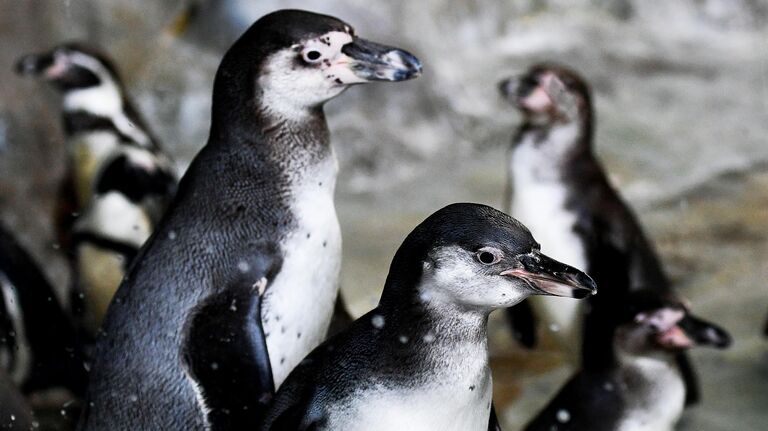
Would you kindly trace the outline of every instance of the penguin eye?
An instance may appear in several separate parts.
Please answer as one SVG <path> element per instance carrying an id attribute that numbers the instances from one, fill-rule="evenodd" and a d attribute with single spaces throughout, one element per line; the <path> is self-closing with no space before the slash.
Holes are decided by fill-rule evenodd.
<path id="1" fill-rule="evenodd" d="M 306 62 L 311 63 L 315 63 L 319 61 L 322 56 L 322 55 L 319 51 L 315 50 L 308 50 L 303 53 L 303 57 Z"/>
<path id="2" fill-rule="evenodd" d="M 479 262 L 485 265 L 490 265 L 498 263 L 502 258 L 503 254 L 500 250 L 490 247 L 483 247 L 476 252 L 476 257 Z"/>

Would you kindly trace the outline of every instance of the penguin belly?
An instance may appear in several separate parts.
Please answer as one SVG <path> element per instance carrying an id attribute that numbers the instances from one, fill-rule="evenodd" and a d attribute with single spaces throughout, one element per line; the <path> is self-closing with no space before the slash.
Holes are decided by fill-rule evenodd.
<path id="1" fill-rule="evenodd" d="M 113 251 L 87 242 L 78 245 L 77 252 L 78 289 L 85 306 L 83 318 L 83 326 L 92 333 L 96 333 L 105 315 L 110 302 L 124 276 L 126 264 L 124 255 Z"/>
<path id="2" fill-rule="evenodd" d="M 276 389 L 281 384 L 292 370 L 307 354 L 324 340 L 330 323 L 338 290 L 338 283 L 341 260 L 341 234 L 333 199 L 335 172 L 331 175 L 307 176 L 310 180 L 304 181 L 294 189 L 291 207 L 296 223 L 295 228 L 286 236 L 281 245 L 283 261 L 280 271 L 265 295 L 262 319 Z"/>
<path id="3" fill-rule="evenodd" d="M 376 431 L 407 430 L 412 431 L 487 431 L 489 422 L 492 393 L 492 384 L 489 377 L 482 386 L 470 390 L 470 384 L 459 386 L 464 390 L 457 390 L 453 384 L 437 391 L 433 388 L 415 389 L 404 388 L 400 391 L 381 387 L 354 394 L 349 404 L 334 408 L 329 412 L 328 430 L 353 431 L 359 430 Z"/>
<path id="4" fill-rule="evenodd" d="M 638 388 L 630 388 L 625 395 L 627 406 L 617 427 L 617 431 L 673 431 L 683 412 L 685 401 L 685 385 L 678 369 L 673 363 L 649 358 L 636 358 L 631 365 L 631 374 L 625 378 L 629 385 L 642 385 Z"/>
<path id="5" fill-rule="evenodd" d="M 92 197 L 96 178 L 105 162 L 119 145 L 119 139 L 115 134 L 106 131 L 82 132 L 71 139 L 71 157 L 74 168 L 74 187 L 78 203 L 82 208 L 88 205 Z"/>
<path id="6" fill-rule="evenodd" d="M 85 307 L 84 326 L 95 333 L 104 318 L 109 304 L 124 276 L 127 265 L 125 253 L 112 249 L 105 245 L 91 243 L 87 239 L 78 243 L 76 251 L 76 264 L 79 290 Z M 110 192 L 96 196 L 78 220 L 75 229 L 76 233 L 82 233 L 138 249 L 150 235 L 152 228 L 150 220 L 141 208 L 118 192 Z"/>
<path id="7" fill-rule="evenodd" d="M 582 240 L 574 230 L 577 220 L 577 215 L 566 207 L 568 192 L 566 184 L 558 178 L 549 175 L 541 175 L 536 163 L 530 163 L 523 154 L 514 154 L 512 162 L 514 189 L 511 206 L 511 215 L 527 226 L 541 246 L 543 252 L 557 260 L 584 271 L 588 265 L 585 247 Z M 577 363 L 580 356 L 584 307 L 583 302 L 571 298 L 540 296 L 534 296 L 529 299 L 536 315 L 561 347 L 565 349 L 571 363 Z M 520 148 L 522 153 L 527 148 Z"/>

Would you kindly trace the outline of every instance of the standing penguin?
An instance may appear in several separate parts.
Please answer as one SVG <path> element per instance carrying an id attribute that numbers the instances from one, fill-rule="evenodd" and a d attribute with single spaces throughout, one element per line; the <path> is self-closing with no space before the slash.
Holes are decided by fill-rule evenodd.
<path id="1" fill-rule="evenodd" d="M 686 388 L 676 362 L 678 352 L 699 345 L 708 345 L 723 349 L 730 344 L 730 336 L 722 329 L 691 314 L 685 306 L 676 300 L 661 299 L 656 292 L 635 291 L 614 304 L 613 319 L 606 337 L 591 345 L 596 349 L 585 358 L 583 368 L 571 378 L 555 397 L 526 427 L 525 431 L 672 431 L 683 412 Z"/>
<path id="2" fill-rule="evenodd" d="M 350 328 L 320 345 L 293 371 L 279 391 L 267 414 L 262 430 L 288 431 L 309 430 L 439 430 L 484 431 L 498 427 L 492 416 L 492 385 L 487 346 L 487 319 L 492 310 L 512 306 L 529 295 L 551 295 L 581 299 L 596 292 L 594 282 L 584 273 L 541 254 L 537 243 L 524 226 L 504 213 L 480 204 L 452 204 L 434 213 L 409 234 L 394 256 L 379 304 L 376 308 L 354 322 Z"/>
<path id="3" fill-rule="evenodd" d="M 68 174 L 59 196 L 57 219 L 60 241 L 70 254 L 75 282 L 72 297 L 73 308 L 87 334 L 94 336 L 130 262 L 157 225 L 176 189 L 176 178 L 170 161 L 162 151 L 131 103 L 115 67 L 105 56 L 86 46 L 71 43 L 58 46 L 45 53 L 25 55 L 17 62 L 17 73 L 38 77 L 53 84 L 62 96 L 62 116 L 69 154 Z"/>
<path id="4" fill-rule="evenodd" d="M 225 54 L 214 80 L 211 129 L 208 143 L 192 162 L 162 223 L 139 255 L 111 304 L 91 374 L 88 403 L 79 427 L 83 430 L 183 429 L 241 429 L 256 424 L 262 407 L 296 364 L 324 339 L 337 297 L 341 239 L 333 198 L 337 169 L 322 105 L 353 84 L 375 81 L 399 81 L 419 76 L 421 68 L 417 59 L 403 51 L 357 38 L 351 26 L 333 17 L 295 10 L 283 10 L 266 15 L 253 24 Z"/>
<path id="5" fill-rule="evenodd" d="M 652 246 L 630 208 L 611 185 L 600 163 L 593 152 L 594 115 L 589 87 L 577 73 L 561 66 L 543 64 L 534 66 L 524 75 L 503 81 L 499 86 L 503 96 L 522 112 L 524 120 L 513 139 L 509 162 L 509 211 L 530 229 L 555 258 L 592 274 L 607 273 L 616 252 L 626 255 L 626 275 L 622 282 L 604 283 L 596 274 L 595 281 L 604 288 L 625 292 L 647 289 L 654 290 L 661 296 L 674 297 L 672 287 Z M 534 313 L 552 330 L 555 337 L 565 348 L 574 362 L 578 361 L 583 342 L 581 335 L 590 333 L 589 323 L 579 305 L 552 298 L 538 298 L 508 311 L 517 338 L 530 347 L 535 343 L 535 329 Z M 692 403 L 698 401 L 698 386 L 687 358 L 681 354 L 679 360 L 686 380 L 688 401 Z M 597 330 L 603 325 L 597 317 L 592 320 Z"/>
<path id="6" fill-rule="evenodd" d="M 75 395 L 83 396 L 87 378 L 82 349 L 74 328 L 60 305 L 51 286 L 31 257 L 8 231 L 0 225 L 0 369 L 25 393 L 56 387 L 65 387 Z"/>

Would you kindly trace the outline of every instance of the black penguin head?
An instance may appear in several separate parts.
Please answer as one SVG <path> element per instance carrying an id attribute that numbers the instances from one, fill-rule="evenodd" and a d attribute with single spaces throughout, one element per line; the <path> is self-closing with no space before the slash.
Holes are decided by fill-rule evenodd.
<path id="1" fill-rule="evenodd" d="M 624 353 L 634 356 L 652 355 L 661 352 L 672 353 L 700 345 L 704 345 L 720 348 L 726 348 L 731 344 L 731 338 L 727 331 L 716 325 L 699 318 L 692 314 L 687 306 L 679 300 L 660 296 L 656 291 L 640 291 L 629 295 L 624 301 L 625 309 L 615 333 L 614 342 L 618 349 Z"/>
<path id="2" fill-rule="evenodd" d="M 408 235 L 393 259 L 382 300 L 382 304 L 408 300 L 404 296 L 421 303 L 438 304 L 450 303 L 458 306 L 486 311 L 511 306 L 528 296 L 538 294 L 582 298 L 596 293 L 596 286 L 590 277 L 576 269 L 556 261 L 540 253 L 538 245 L 527 228 L 511 217 L 486 205 L 462 203 L 449 205 L 430 216 Z"/>
<path id="3" fill-rule="evenodd" d="M 222 62 L 217 79 L 222 81 L 219 85 L 241 85 L 226 80 L 245 70 L 250 76 L 240 78 L 255 80 L 257 84 L 255 90 L 260 99 L 261 108 L 270 110 L 285 118 L 318 106 L 337 95 L 350 85 L 375 81 L 401 81 L 419 76 L 421 72 L 420 62 L 412 55 L 399 49 L 370 42 L 358 37 L 351 26 L 333 17 L 297 10 L 281 10 L 264 16 L 252 25 L 230 49 Z"/>
<path id="4" fill-rule="evenodd" d="M 120 86 L 120 80 L 116 70 L 112 63 L 102 54 L 92 48 L 76 43 L 67 43 L 58 46 L 49 51 L 37 54 L 29 54 L 22 57 L 16 62 L 16 72 L 21 75 L 33 76 L 41 78 L 52 83 L 62 91 L 68 91 L 89 88 L 111 83 Z"/>
<path id="5" fill-rule="evenodd" d="M 589 88 L 585 80 L 574 71 L 563 66 L 551 64 L 539 64 L 532 67 L 522 75 L 503 80 L 499 85 L 499 89 L 503 97 L 520 110 L 527 119 L 538 124 L 553 124 L 557 122 L 567 122 L 588 119 L 591 114 L 591 100 Z"/>

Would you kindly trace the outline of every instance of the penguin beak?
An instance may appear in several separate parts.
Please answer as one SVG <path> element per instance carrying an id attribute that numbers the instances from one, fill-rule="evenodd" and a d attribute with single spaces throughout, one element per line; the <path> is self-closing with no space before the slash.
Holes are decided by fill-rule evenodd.
<path id="1" fill-rule="evenodd" d="M 56 61 L 53 54 L 32 54 L 21 57 L 18 61 L 15 66 L 16 73 L 23 76 L 43 76 L 48 79 L 54 79 L 62 75 L 66 70 L 67 66 L 61 61 Z"/>
<path id="2" fill-rule="evenodd" d="M 597 288 L 595 283 L 588 275 L 577 269 L 550 258 L 536 251 L 530 253 L 517 256 L 518 265 L 514 268 L 501 272 L 500 275 L 518 278 L 524 280 L 536 293 L 548 295 L 577 298 L 584 298 L 597 293 Z"/>
<path id="3" fill-rule="evenodd" d="M 15 69 L 16 73 L 20 75 L 33 76 L 37 76 L 45 69 L 53 65 L 53 60 L 52 56 L 30 54 L 22 57 L 16 62 Z"/>
<path id="4" fill-rule="evenodd" d="M 355 78 L 343 83 L 347 84 L 377 81 L 401 81 L 415 78 L 421 75 L 422 69 L 420 61 L 413 55 L 403 50 L 375 43 L 357 37 L 350 43 L 343 46 L 342 51 L 346 67 L 351 71 Z"/>
<path id="5" fill-rule="evenodd" d="M 687 313 L 677 324 L 681 331 L 685 334 L 692 344 L 703 346 L 709 346 L 721 349 L 729 347 L 732 341 L 732 339 L 728 332 L 719 326 Z"/>

